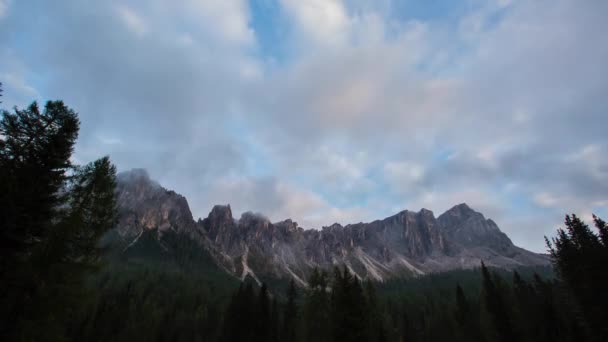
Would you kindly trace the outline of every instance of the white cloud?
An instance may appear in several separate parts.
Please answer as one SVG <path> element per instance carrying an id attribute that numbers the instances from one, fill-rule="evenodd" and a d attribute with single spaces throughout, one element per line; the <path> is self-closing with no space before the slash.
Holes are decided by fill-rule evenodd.
<path id="1" fill-rule="evenodd" d="M 5 14 L 7 14 L 10 2 L 10 0 L 0 0 L 0 19 L 1 19 L 7 15 Z"/>
<path id="2" fill-rule="evenodd" d="M 334 44 L 342 44 L 346 41 L 350 23 L 350 19 L 341 0 L 310 0 L 306 1 L 292 0 L 281 0 L 282 4 L 292 16 L 295 20 L 306 39 L 310 39 L 313 43 L 320 43 L 325 45 Z"/>
<path id="3" fill-rule="evenodd" d="M 598 182 L 604 182 L 608 181 L 608 162 L 605 157 L 608 150 L 607 146 L 595 143 L 592 144 L 584 145 L 580 150 L 565 158 L 567 162 L 583 164 L 591 177 Z"/>
<path id="4" fill-rule="evenodd" d="M 425 177 L 425 167 L 421 164 L 409 162 L 397 162 L 391 161 L 384 165 L 384 174 L 394 189 L 402 189 L 396 191 L 404 191 L 402 192 L 412 191 L 411 187 L 417 186 Z"/>
<path id="5" fill-rule="evenodd" d="M 126 6 L 122 5 L 118 5 L 116 8 L 117 13 L 128 28 L 132 32 L 138 36 L 142 36 L 147 33 L 148 29 L 147 25 L 143 18 L 137 13 L 132 9 Z"/>
<path id="6" fill-rule="evenodd" d="M 106 2 L 86 3 L 68 0 L 59 2 L 37 1 L 35 7 L 12 1 L 9 15 L 16 20 L 1 20 L 0 39 L 18 31 L 23 40 L 3 50 L 0 76 L 5 83 L 4 105 L 16 104 L 16 92 L 28 98 L 63 98 L 81 114 L 83 128 L 76 154 L 85 161 L 109 152 L 121 168 L 146 167 L 166 185 L 189 197 L 194 211 L 204 216 L 214 203 L 230 202 L 239 210 L 260 210 L 275 219 L 290 217 L 314 228 L 336 219 L 342 223 L 379 218 L 405 208 L 428 207 L 438 213 L 462 201 L 505 224 L 505 230 L 538 249 L 544 229 L 533 227 L 564 211 L 605 206 L 608 174 L 605 133 L 608 45 L 604 37 L 608 2 L 560 0 L 471 2 L 475 5 L 454 26 L 451 20 L 400 20 L 386 3 L 322 0 L 304 1 L 280 0 L 280 15 L 287 15 L 280 63 L 269 65 L 259 53 L 251 15 L 248 1 L 199 1 L 135 0 L 116 8 Z M 525 215 L 511 201 L 523 202 L 536 212 L 524 218 L 531 223 L 503 218 Z M 19 16 L 58 18 L 31 26 Z M 24 68 L 19 68 L 8 61 L 17 59 Z M 10 49 L 14 58 L 3 58 Z M 517 184 L 507 191 L 505 184 Z"/>
<path id="7" fill-rule="evenodd" d="M 248 2 L 245 0 L 234 0 L 230 1 L 218 0 L 208 0 L 204 1 L 192 0 L 188 0 L 185 6 L 186 10 L 190 11 L 198 16 L 198 23 L 205 30 L 216 31 L 222 41 L 234 44 L 243 45 L 252 45 L 255 41 L 255 34 L 249 26 L 249 13 Z"/>
<path id="8" fill-rule="evenodd" d="M 5 89 L 11 88 L 11 91 L 15 91 L 19 96 L 23 97 L 27 97 L 33 99 L 39 97 L 39 95 L 35 88 L 28 84 L 28 82 L 24 79 L 23 75 L 16 73 L 1 73 L 0 76 L 3 82 Z"/>
<path id="9" fill-rule="evenodd" d="M 535 195 L 534 196 L 534 202 L 540 206 L 548 208 L 555 207 L 557 203 L 564 202 L 560 199 L 556 197 L 552 194 L 547 192 L 542 192 Z"/>
<path id="10" fill-rule="evenodd" d="M 320 228 L 335 222 L 348 223 L 369 219 L 369 211 L 362 208 L 339 208 L 332 205 L 313 191 L 303 189 L 292 184 L 272 178 L 222 177 L 211 184 L 206 198 L 202 203 L 198 202 L 191 203 L 194 213 L 201 212 L 201 207 L 209 208 L 218 203 L 230 203 L 234 214 L 238 218 L 243 212 L 250 211 L 262 213 L 274 222 L 289 218 L 296 220 L 300 226 L 307 228 Z M 202 215 L 207 215 L 203 211 Z"/>
<path id="11" fill-rule="evenodd" d="M 29 82 L 28 77 L 30 71 L 27 67 L 15 54 L 12 49 L 0 47 L 0 59 L 3 63 L 0 63 L 0 80 L 3 84 L 2 105 L 5 108 L 10 108 L 16 106 L 23 108 L 31 103 L 34 99 L 38 99 L 40 95 L 37 89 Z"/>

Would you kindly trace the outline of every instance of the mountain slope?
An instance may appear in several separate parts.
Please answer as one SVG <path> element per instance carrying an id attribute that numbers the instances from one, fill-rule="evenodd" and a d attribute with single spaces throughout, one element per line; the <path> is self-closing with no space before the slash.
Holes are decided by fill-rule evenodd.
<path id="1" fill-rule="evenodd" d="M 382 281 L 391 277 L 412 276 L 454 269 L 478 267 L 481 260 L 491 266 L 507 268 L 550 264 L 547 256 L 530 252 L 515 246 L 493 221 L 463 204 L 458 205 L 436 218 L 432 212 L 425 209 L 415 212 L 406 210 L 384 219 L 366 223 L 343 225 L 336 224 L 317 230 L 304 230 L 291 220 L 273 223 L 263 216 L 249 212 L 243 214 L 238 220 L 234 218 L 229 205 L 216 205 L 205 219 L 194 221 L 186 200 L 183 196 L 165 189 L 150 179 L 144 170 L 134 170 L 119 175 L 117 190 L 120 217 L 117 227 L 113 233 L 124 255 L 137 255 L 134 250 L 144 250 L 148 253 L 166 254 L 163 258 L 184 254 L 184 249 L 197 249 L 204 252 L 215 266 L 240 279 L 250 277 L 259 283 L 266 278 L 293 278 L 303 286 L 310 271 L 315 267 L 328 269 L 337 265 L 344 265 L 360 277 Z M 141 245 L 145 240 L 145 250 Z"/>

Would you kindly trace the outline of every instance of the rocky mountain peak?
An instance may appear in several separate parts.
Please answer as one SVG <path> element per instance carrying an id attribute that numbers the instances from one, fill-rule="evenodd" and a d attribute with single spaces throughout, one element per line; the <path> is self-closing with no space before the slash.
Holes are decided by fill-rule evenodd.
<path id="1" fill-rule="evenodd" d="M 233 219 L 230 203 L 226 205 L 214 205 L 210 213 L 209 212 L 208 218 L 214 221 L 232 221 Z"/>
<path id="2" fill-rule="evenodd" d="M 440 216 L 440 217 L 444 216 L 445 217 L 449 216 L 464 219 L 476 214 L 477 212 L 471 208 L 468 204 L 464 203 L 460 203 L 460 204 L 454 206 L 441 215 Z"/>
<path id="3" fill-rule="evenodd" d="M 495 222 L 490 219 L 486 219 L 484 215 L 472 209 L 466 203 L 462 203 L 453 207 L 438 217 L 438 221 L 449 238 L 457 242 L 465 247 L 486 247 L 504 251 L 513 247 L 513 243 L 498 227 Z"/>
<path id="4" fill-rule="evenodd" d="M 426 209 L 427 208 L 422 208 L 419 212 L 419 214 L 426 216 L 430 216 L 434 217 L 434 215 L 433 211 Z"/>
<path id="5" fill-rule="evenodd" d="M 286 219 L 286 220 L 278 222 L 274 224 L 277 228 L 282 230 L 286 232 L 296 232 L 298 229 L 298 223 L 290 219 Z"/>
<path id="6" fill-rule="evenodd" d="M 137 236 L 148 230 L 155 230 L 161 233 L 169 229 L 177 231 L 191 231 L 194 227 L 192 215 L 186 199 L 173 191 L 167 190 L 151 179 L 146 171 L 142 169 L 134 169 L 126 172 L 122 172 L 117 175 L 117 185 L 116 190 L 119 213 L 118 234 L 128 239 Z"/>
<path id="7" fill-rule="evenodd" d="M 203 219 L 201 223 L 204 229 L 208 232 L 211 239 L 218 240 L 221 235 L 225 235 L 231 230 L 235 227 L 235 222 L 233 218 L 231 208 L 229 204 L 225 205 L 215 205 L 212 209 L 207 218 Z"/>

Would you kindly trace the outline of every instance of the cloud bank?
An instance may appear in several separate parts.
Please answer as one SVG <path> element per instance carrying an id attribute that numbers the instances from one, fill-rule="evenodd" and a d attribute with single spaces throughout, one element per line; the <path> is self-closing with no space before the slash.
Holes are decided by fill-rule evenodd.
<path id="1" fill-rule="evenodd" d="M 235 212 L 260 211 L 275 221 L 291 217 L 307 228 L 377 219 L 404 209 L 428 208 L 438 213 L 464 201 L 493 219 L 521 246 L 543 252 L 543 235 L 552 234 L 566 212 L 608 215 L 608 141 L 605 128 L 608 124 L 608 43 L 603 34 L 608 31 L 608 3 L 601 1 L 548 0 L 534 1 L 441 1 L 431 7 L 415 1 L 373 1 L 343 0 L 183 1 L 151 0 L 87 2 L 75 1 L 0 1 L 0 79 L 4 84 L 3 107 L 24 106 L 31 100 L 62 99 L 79 112 L 83 124 L 75 158 L 83 162 L 108 153 L 121 170 L 144 166 L 161 183 L 187 196 L 195 216 L 205 216 L 214 203 L 231 203 Z"/>

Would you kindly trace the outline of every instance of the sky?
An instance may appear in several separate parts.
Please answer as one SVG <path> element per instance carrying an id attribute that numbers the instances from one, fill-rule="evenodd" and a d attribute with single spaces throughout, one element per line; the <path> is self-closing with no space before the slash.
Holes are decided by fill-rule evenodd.
<path id="1" fill-rule="evenodd" d="M 405 209 L 431 209 L 437 215 L 462 201 L 496 221 L 517 245 L 539 252 L 545 251 L 543 236 L 553 234 L 566 213 L 576 213 L 589 220 L 592 213 L 608 218 L 608 38 L 608 0 L 375 0 L 171 0 L 93 1 L 71 0 L 0 0 L 0 82 L 4 83 L 3 108 L 24 107 L 33 101 L 61 100 L 80 114 L 81 129 L 74 160 L 82 164 L 108 154 L 120 171 L 143 167 L 162 185 L 186 196 L 195 218 L 206 216 L 214 204 L 230 204 L 236 217 L 246 211 L 260 212 L 274 221 L 292 218 L 305 228 L 317 228 L 337 222 L 345 224 L 384 218 Z"/>

